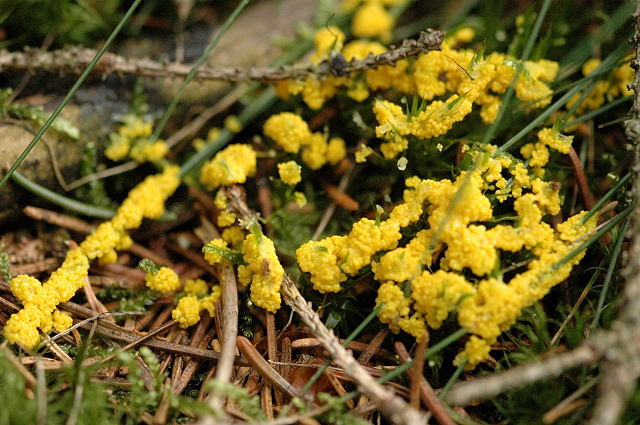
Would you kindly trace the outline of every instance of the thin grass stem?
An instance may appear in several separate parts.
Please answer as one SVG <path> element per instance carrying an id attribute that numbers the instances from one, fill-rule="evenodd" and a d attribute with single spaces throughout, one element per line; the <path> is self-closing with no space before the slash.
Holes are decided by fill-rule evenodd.
<path id="1" fill-rule="evenodd" d="M 599 108 L 584 114 L 570 122 L 565 125 L 565 127 L 571 127 L 595 117 L 621 104 L 631 100 L 634 96 L 630 95 L 628 96 L 622 97 L 610 102 Z"/>
<path id="2" fill-rule="evenodd" d="M 32 193 L 58 206 L 77 213 L 87 216 L 105 219 L 110 219 L 115 215 L 115 211 L 107 208 L 99 207 L 81 202 L 64 196 L 53 191 L 30 180 L 20 173 L 15 171 L 11 175 L 11 179 L 16 183 Z"/>
<path id="3" fill-rule="evenodd" d="M 551 3 L 551 0 L 545 0 L 542 6 L 539 14 L 529 36 L 520 60 L 517 65 L 514 76 L 502 100 L 501 106 L 497 117 L 489 127 L 483 136 L 482 143 L 486 144 L 493 139 L 505 114 L 509 109 L 509 105 L 515 93 L 515 85 L 524 67 L 524 63 L 529 57 L 532 51 L 547 12 Z"/>
<path id="4" fill-rule="evenodd" d="M 457 368 L 452 375 L 445 385 L 442 389 L 438 396 L 439 400 L 444 400 L 449 391 L 455 382 L 456 382 L 463 371 L 467 363 L 467 360 L 464 360 Z"/>
<path id="5" fill-rule="evenodd" d="M 610 261 L 605 278 L 602 289 L 600 293 L 594 317 L 590 326 L 592 331 L 597 328 L 603 311 L 606 298 L 614 272 L 616 268 L 620 254 L 622 250 L 622 246 L 630 221 L 628 217 L 622 225 L 612 252 Z"/>
<path id="6" fill-rule="evenodd" d="M 159 137 L 170 117 L 174 111 L 186 88 L 196 75 L 198 70 L 205 62 L 218 43 L 220 39 L 235 21 L 242 11 L 249 3 L 252 0 L 243 0 L 235 9 L 208 45 L 178 89 L 171 102 L 165 111 L 159 122 L 155 127 L 154 132 L 150 138 L 151 143 L 155 142 Z"/>
<path id="7" fill-rule="evenodd" d="M 631 173 L 628 173 L 624 176 L 612 187 L 607 192 L 593 207 L 593 208 L 586 213 L 581 220 L 581 224 L 586 222 L 603 207 L 603 206 L 631 177 Z"/>
<path id="8" fill-rule="evenodd" d="M 100 59 L 113 42 L 115 38 L 130 18 L 142 0 L 135 0 L 134 2 L 98 51 L 93 59 L 77 80 L 56 109 L 38 131 L 29 144 L 15 161 L 4 176 L 0 180 L 0 188 L 4 185 L 26 158 L 30 152 L 35 146 L 71 99 L 93 70 Z"/>

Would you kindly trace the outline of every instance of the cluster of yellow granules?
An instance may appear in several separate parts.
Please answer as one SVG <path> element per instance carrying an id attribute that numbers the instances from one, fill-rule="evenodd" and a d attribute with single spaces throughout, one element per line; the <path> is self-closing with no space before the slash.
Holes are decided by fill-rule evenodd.
<path id="1" fill-rule="evenodd" d="M 116 215 L 109 221 L 103 223 L 76 248 L 69 251 L 62 265 L 42 284 L 35 278 L 25 275 L 16 276 L 10 283 L 11 292 L 23 303 L 23 309 L 11 316 L 4 329 L 4 334 L 9 342 L 18 344 L 25 348 L 31 349 L 36 346 L 40 338 L 38 329 L 45 333 L 53 328 L 58 331 L 66 329 L 72 324 L 71 318 L 57 309 L 58 304 L 70 300 L 76 292 L 85 285 L 90 261 L 97 258 L 104 263 L 114 262 L 117 258 L 116 250 L 126 249 L 132 242 L 126 231 L 139 227 L 144 218 L 158 218 L 164 213 L 164 201 L 175 191 L 179 184 L 178 167 L 170 165 L 160 174 L 148 177 L 133 189 L 117 211 Z"/>
<path id="2" fill-rule="evenodd" d="M 599 79 L 589 94 L 576 109 L 576 114 L 580 115 L 590 110 L 594 110 L 603 105 L 606 101 L 610 101 L 617 97 L 631 95 L 633 91 L 628 88 L 633 79 L 634 72 L 629 63 L 625 63 L 620 66 L 615 68 L 606 78 Z M 593 58 L 583 64 L 582 68 L 582 72 L 585 77 L 589 75 L 597 69 L 602 63 L 601 59 Z M 581 94 L 577 92 L 567 103 L 567 108 L 572 108 L 575 103 L 580 99 Z M 625 58 L 625 62 L 629 61 L 633 58 L 633 54 Z"/>
<path id="3" fill-rule="evenodd" d="M 441 51 L 432 51 L 421 55 L 412 63 L 408 60 L 401 60 L 394 67 L 385 65 L 348 78 L 330 76 L 320 79 L 313 76 L 301 81 L 283 81 L 278 84 L 277 91 L 283 97 L 293 94 L 301 94 L 304 101 L 311 109 L 318 109 L 344 87 L 348 96 L 358 101 L 366 99 L 371 91 L 392 89 L 400 93 L 415 94 L 428 101 L 433 101 L 416 115 L 403 111 L 403 107 L 388 101 L 375 101 L 374 112 L 379 124 L 376 128 L 376 135 L 386 141 L 380 148 L 385 158 L 392 158 L 406 149 L 409 135 L 421 139 L 428 139 L 445 133 L 471 113 L 474 105 L 478 105 L 481 118 L 486 123 L 493 122 L 500 108 L 500 95 L 506 91 L 514 77 L 516 60 L 503 54 L 495 52 L 483 57 L 473 50 L 453 48 L 457 43 L 470 41 L 474 34 L 470 29 L 462 29 L 445 40 Z M 555 78 L 558 70 L 558 63 L 546 60 L 524 62 L 524 69 L 515 84 L 515 95 L 532 108 L 545 107 L 551 100 L 552 91 L 547 84 Z M 343 37 L 337 28 L 319 30 L 315 37 L 316 57 L 328 57 L 333 49 L 341 48 L 340 52 L 347 60 L 363 58 L 370 54 L 379 54 L 387 51 L 383 45 L 372 41 L 355 40 L 342 46 Z M 362 7 L 373 7 L 378 3 L 372 2 Z M 332 45 L 328 40 L 341 41 Z M 432 100 L 444 96 L 443 100 Z"/>
<path id="4" fill-rule="evenodd" d="M 168 145 L 163 140 L 158 140 L 150 143 L 149 138 L 152 134 L 152 123 L 134 115 L 128 115 L 123 118 L 124 124 L 120 126 L 117 132 L 110 135 L 110 144 L 105 150 L 105 156 L 114 161 L 118 161 L 122 160 L 128 156 L 135 161 L 140 163 L 148 161 L 156 161 L 164 157 L 169 150 Z"/>
<path id="5" fill-rule="evenodd" d="M 271 312 L 277 311 L 281 305 L 280 287 L 284 276 L 284 270 L 277 256 L 273 241 L 261 233 L 256 225 L 254 231 L 246 236 L 242 244 L 242 256 L 245 264 L 239 265 L 237 269 L 239 283 L 245 286 L 250 285 L 251 300 L 254 304 Z M 227 242 L 221 239 L 214 239 L 203 248 L 205 258 L 211 265 L 229 261 L 225 257 L 225 252 L 233 253 L 227 247 Z"/>
<path id="6" fill-rule="evenodd" d="M 204 184 L 213 188 L 236 183 L 244 183 L 248 177 L 254 176 L 256 169 L 256 161 L 257 157 L 256 153 L 250 145 L 242 144 L 234 144 L 217 153 L 214 158 L 205 164 L 202 168 L 200 174 L 200 181 Z"/>
<path id="7" fill-rule="evenodd" d="M 390 211 L 388 219 L 378 222 L 364 218 L 355 223 L 350 233 L 304 244 L 296 252 L 299 267 L 310 274 L 314 288 L 322 292 L 340 291 L 340 283 L 359 272 L 370 263 L 375 279 L 381 283 L 376 301 L 380 308 L 379 318 L 394 331 L 404 330 L 418 338 L 422 336 L 427 326 L 436 329 L 455 310 L 461 326 L 473 334 L 456 362 L 466 361 L 470 369 L 488 357 L 490 346 L 502 332 L 513 324 L 523 309 L 542 297 L 555 285 L 566 279 L 573 266 L 582 258 L 583 253 L 554 269 L 559 263 L 596 224 L 595 218 L 582 224 L 583 213 L 573 216 L 554 229 L 543 221 L 544 216 L 559 214 L 560 208 L 558 190 L 554 185 L 529 174 L 521 161 L 497 152 L 495 147 L 471 153 L 477 166 L 471 171 L 462 172 L 456 180 L 428 180 L 412 177 L 406 180 L 403 201 Z M 502 202 L 511 197 L 517 220 L 513 225 L 490 225 L 493 213 L 489 195 L 500 193 Z M 500 266 L 501 252 L 523 253 L 531 255 L 530 261 L 519 274 L 504 282 Z M 566 152 L 571 139 L 545 128 L 538 133 L 541 144 Z M 401 230 L 411 224 L 420 228 L 411 239 L 399 246 L 402 236 Z M 381 256 L 373 262 L 374 255 Z"/>
<path id="8" fill-rule="evenodd" d="M 302 161 L 312 170 L 318 169 L 327 163 L 336 164 L 346 156 L 346 149 L 344 140 L 335 136 L 328 141 L 323 133 L 312 133 L 307 124 L 301 117 L 293 113 L 287 112 L 278 114 L 273 115 L 265 122 L 263 130 L 265 135 L 271 138 L 287 153 L 298 153 L 302 148 L 301 157 Z"/>
<path id="9" fill-rule="evenodd" d="M 179 300 L 176 307 L 172 312 L 172 318 L 178 322 L 180 327 L 185 328 L 196 324 L 200 319 L 200 314 L 202 310 L 206 310 L 211 317 L 215 317 L 215 305 L 221 294 L 221 290 L 219 285 L 213 285 L 210 291 L 206 282 L 201 279 L 190 279 L 185 282 L 184 289 L 186 295 Z"/>

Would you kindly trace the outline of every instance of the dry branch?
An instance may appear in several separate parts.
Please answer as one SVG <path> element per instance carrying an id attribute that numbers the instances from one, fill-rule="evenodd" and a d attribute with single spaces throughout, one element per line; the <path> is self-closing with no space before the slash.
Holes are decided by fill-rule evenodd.
<path id="1" fill-rule="evenodd" d="M 411 425 L 426 423 L 425 417 L 403 400 L 377 382 L 353 356 L 350 351 L 344 348 L 332 331 L 325 326 L 318 315 L 300 293 L 291 278 L 285 273 L 282 283 L 281 292 L 285 301 L 299 316 L 312 333 L 319 339 L 334 361 L 353 381 L 357 386 L 358 390 L 370 398 L 382 413 L 390 419 L 392 423 Z M 245 202 L 242 187 L 232 186 L 226 191 L 230 207 L 236 211 L 246 222 L 258 223 L 256 213 L 249 209 Z"/>
<path id="2" fill-rule="evenodd" d="M 394 65 L 400 60 L 432 50 L 440 50 L 444 34 L 440 31 L 428 29 L 421 33 L 417 40 L 410 39 L 404 40 L 400 46 L 378 55 L 370 55 L 363 59 L 346 62 L 343 57 L 342 62 L 335 59 L 326 60 L 318 65 L 297 65 L 275 68 L 251 68 L 247 69 L 229 68 L 212 68 L 202 67 L 194 78 L 201 80 L 219 80 L 233 82 L 256 80 L 264 82 L 272 82 L 288 79 L 304 79 L 310 75 L 321 76 L 343 76 L 384 65 Z M 81 74 L 95 56 L 95 50 L 79 47 L 67 47 L 63 49 L 50 51 L 34 48 L 28 48 L 21 52 L 0 51 L 0 71 L 32 72 L 37 70 L 61 74 Z M 166 77 L 185 78 L 192 69 L 192 65 L 155 61 L 144 59 L 130 59 L 111 53 L 105 53 L 95 69 L 95 73 L 105 76 L 113 73 L 165 78 Z"/>

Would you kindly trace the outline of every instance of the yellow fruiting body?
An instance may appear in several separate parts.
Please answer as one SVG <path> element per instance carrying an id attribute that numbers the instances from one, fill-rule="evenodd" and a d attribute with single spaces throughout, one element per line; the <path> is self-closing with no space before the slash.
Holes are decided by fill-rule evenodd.
<path id="1" fill-rule="evenodd" d="M 239 248 L 241 243 L 243 242 L 245 237 L 245 233 L 240 226 L 234 225 L 236 226 L 231 226 L 224 229 L 221 234 L 221 238 L 230 245 L 235 248 Z"/>
<path id="2" fill-rule="evenodd" d="M 200 320 L 200 304 L 197 297 L 193 295 L 189 295 L 180 299 L 176 307 L 172 312 L 172 318 L 178 322 L 180 327 L 186 328 L 195 324 Z"/>
<path id="3" fill-rule="evenodd" d="M 147 273 L 145 276 L 146 286 L 154 290 L 164 293 L 174 291 L 179 287 L 180 283 L 178 275 L 176 274 L 174 270 L 168 267 L 162 267 L 155 273 Z"/>
<path id="4" fill-rule="evenodd" d="M 217 219 L 217 225 L 220 227 L 227 227 L 232 225 L 236 221 L 237 217 L 235 213 L 225 210 L 220 212 Z"/>
<path id="5" fill-rule="evenodd" d="M 253 176 L 256 171 L 257 155 L 251 146 L 246 144 L 234 144 L 217 153 L 214 158 L 205 164 L 202 168 L 200 174 L 200 182 L 215 189 L 219 187 L 236 183 L 244 183 L 248 177 Z"/>
<path id="6" fill-rule="evenodd" d="M 169 150 L 169 148 L 166 142 L 160 140 L 153 143 L 139 143 L 131 148 L 129 155 L 133 160 L 139 163 L 150 161 L 156 161 L 160 159 L 165 157 Z"/>
<path id="7" fill-rule="evenodd" d="M 277 164 L 278 168 L 280 179 L 285 183 L 289 185 L 295 185 L 302 180 L 301 175 L 301 166 L 294 161 L 289 161 Z"/>
<path id="8" fill-rule="evenodd" d="M 391 30 L 394 24 L 394 19 L 386 9 L 379 2 L 366 2 L 357 9 L 353 17 L 352 28 L 353 34 L 358 37 L 369 38 L 379 38 L 385 42 L 390 41 L 391 35 Z"/>
<path id="9" fill-rule="evenodd" d="M 10 287 L 15 296 L 23 303 L 23 309 L 12 315 L 5 325 L 4 334 L 10 343 L 17 343 L 27 349 L 35 348 L 40 338 L 38 329 L 47 334 L 53 326 L 58 332 L 71 325 L 70 317 L 56 310 L 59 304 L 70 300 L 78 290 L 85 286 L 90 260 L 107 258 L 111 261 L 115 261 L 116 251 L 127 248 L 133 243 L 125 231 L 138 227 L 144 218 L 158 218 L 164 211 L 164 202 L 176 189 L 180 181 L 178 177 L 179 167 L 169 166 L 162 173 L 148 177 L 130 191 L 127 197 L 110 221 L 103 223 L 76 248 L 68 251 L 62 265 L 50 275 L 49 279 L 43 285 L 37 279 L 24 275 L 15 276 L 10 283 Z M 149 131 L 144 125 L 138 123 L 134 128 L 126 130 L 132 134 Z"/>
<path id="10" fill-rule="evenodd" d="M 284 271 L 277 257 L 274 244 L 270 239 L 263 235 L 248 234 L 243 244 L 242 251 L 244 260 L 247 264 L 241 273 L 239 268 L 238 272 L 240 281 L 245 284 L 249 278 L 249 273 L 251 284 L 250 288 L 251 294 L 251 301 L 258 306 L 266 309 L 267 311 L 274 312 L 280 308 L 281 301 L 280 288 L 284 275 Z"/>
<path id="11" fill-rule="evenodd" d="M 468 368 L 472 368 L 488 357 L 491 345 L 501 333 L 514 323 L 522 310 L 541 298 L 555 285 L 565 279 L 584 254 L 579 254 L 560 266 L 562 260 L 595 225 L 594 218 L 583 224 L 579 213 L 558 225 L 556 230 L 543 221 L 545 214 L 558 214 L 560 210 L 559 190 L 553 184 L 531 176 L 522 161 L 499 154 L 495 146 L 490 146 L 481 151 L 472 152 L 475 168 L 461 173 L 455 181 L 421 179 L 415 176 L 407 179 L 403 202 L 394 207 L 386 220 L 377 222 L 365 218 L 357 221 L 348 235 L 331 237 L 303 244 L 296 253 L 300 270 L 309 273 L 315 289 L 321 292 L 335 292 L 340 290 L 340 284 L 370 263 L 376 281 L 381 282 L 376 303 L 380 309 L 379 318 L 395 332 L 402 330 L 418 338 L 422 336 L 426 327 L 437 328 L 455 311 L 460 325 L 472 334 L 464 350 L 456 359 L 456 364 L 465 361 Z M 518 252 L 528 250 L 533 257 L 526 270 L 506 282 L 493 274 L 502 252 Z M 489 197 L 491 193 L 500 194 L 500 202 L 512 197 L 518 219 L 514 225 L 486 225 L 494 216 Z M 571 138 L 560 135 L 552 129 L 543 129 L 537 134 L 541 145 L 565 152 L 570 148 Z M 397 246 L 401 238 L 401 229 L 417 222 L 425 212 L 428 227 L 420 230 L 402 246 Z M 514 177 L 510 187 L 501 173 L 506 168 Z M 407 293 L 402 288 L 408 282 L 412 282 Z"/>
<path id="12" fill-rule="evenodd" d="M 226 249 L 228 245 L 226 241 L 217 237 L 206 245 L 217 249 L 203 249 L 204 255 L 205 260 L 209 262 L 212 265 L 220 263 L 224 260 L 224 258 L 221 253 L 221 250 Z"/>
<path id="13" fill-rule="evenodd" d="M 178 322 L 180 327 L 185 328 L 197 324 L 200 320 L 202 311 L 206 310 L 211 317 L 215 317 L 215 305 L 220 297 L 221 293 L 220 286 L 216 285 L 212 287 L 209 293 L 206 283 L 199 279 L 189 286 L 197 290 L 195 291 L 186 291 L 190 294 L 181 298 L 178 302 L 176 306 L 172 311 L 172 318 Z M 185 284 L 185 290 L 188 287 Z"/>
<path id="14" fill-rule="evenodd" d="M 340 138 L 334 138 L 327 140 L 326 136 L 322 133 L 312 133 L 307 124 L 300 116 L 287 112 L 273 115 L 266 120 L 263 128 L 264 134 L 272 139 L 288 153 L 297 153 L 301 151 L 300 156 L 302 160 L 307 166 L 313 170 L 317 170 L 327 163 L 335 164 L 341 160 L 346 156 L 346 146 L 344 140 Z"/>
<path id="15" fill-rule="evenodd" d="M 237 133 L 243 130 L 243 126 L 241 122 L 237 116 L 233 115 L 229 115 L 225 118 L 224 123 L 224 128 L 233 133 Z M 210 140 L 212 139 L 208 137 Z"/>
<path id="16" fill-rule="evenodd" d="M 189 279 L 185 281 L 184 287 L 184 291 L 191 295 L 205 295 L 208 291 L 208 285 L 204 280 L 200 279 Z"/>

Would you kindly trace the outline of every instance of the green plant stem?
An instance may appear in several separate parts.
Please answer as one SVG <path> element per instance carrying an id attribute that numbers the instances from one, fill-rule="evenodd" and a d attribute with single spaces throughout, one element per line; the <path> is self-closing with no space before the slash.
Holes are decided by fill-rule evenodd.
<path id="1" fill-rule="evenodd" d="M 435 344 L 426 351 L 424 357 L 426 360 L 433 356 L 462 337 L 467 333 L 466 329 L 462 328 Z M 377 382 L 382 383 L 388 382 L 405 372 L 412 367 L 414 363 L 414 358 L 412 360 L 401 365 L 379 378 Z"/>
<path id="2" fill-rule="evenodd" d="M 227 144 L 232 138 L 234 134 L 223 128 L 220 133 L 217 139 L 213 142 L 208 144 L 184 162 L 180 171 L 180 176 L 183 177 L 213 155 L 216 152 Z M 263 91 L 260 95 L 247 106 L 241 112 L 238 116 L 239 121 L 244 125 L 251 121 L 275 103 L 277 99 L 274 89 L 270 87 Z"/>
<path id="3" fill-rule="evenodd" d="M 604 306 L 609 287 L 618 261 L 619 256 L 622 250 L 622 245 L 631 219 L 627 219 L 622 225 L 612 252 L 610 261 L 605 278 L 602 289 L 600 293 L 594 317 L 590 327 L 592 331 L 596 329 L 599 324 L 600 319 Z"/>
<path id="4" fill-rule="evenodd" d="M 110 219 L 115 215 L 115 211 L 107 208 L 103 208 L 88 204 L 66 197 L 55 192 L 28 179 L 19 172 L 15 171 L 11 175 L 11 179 L 16 183 L 32 193 L 56 205 L 66 209 L 84 215 L 104 219 Z"/>
<path id="5" fill-rule="evenodd" d="M 529 57 L 533 48 L 548 10 L 552 0 L 545 0 L 530 34 L 519 62 L 518 62 L 514 76 L 502 100 L 501 106 L 498 115 L 483 136 L 482 143 L 486 144 L 493 139 L 502 119 L 509 108 L 509 105 L 514 95 L 516 83 L 524 67 L 524 63 Z"/>
<path id="6" fill-rule="evenodd" d="M 130 18 L 142 0 L 135 0 L 126 13 L 98 51 L 93 59 L 77 80 L 56 109 L 38 131 L 34 137 L 18 158 L 14 162 L 7 172 L 0 181 L 0 189 L 22 163 L 44 134 L 61 112 L 93 70 L 100 59 L 113 42 L 115 38 Z"/>
<path id="7" fill-rule="evenodd" d="M 439 394 L 438 397 L 440 400 L 444 400 L 450 389 L 455 382 L 456 382 L 463 371 L 467 363 L 469 363 L 465 359 L 456 369 Z"/>
<path id="8" fill-rule="evenodd" d="M 593 207 L 593 208 L 586 213 L 581 220 L 581 224 L 586 222 L 603 207 L 603 206 L 620 188 L 623 185 L 630 179 L 632 173 L 628 173 L 619 180 Z"/>
<path id="9" fill-rule="evenodd" d="M 358 326 L 357 328 L 353 330 L 343 342 L 341 346 L 345 347 L 359 335 L 364 329 L 377 315 L 380 309 L 381 308 L 376 307 Z M 311 387 L 320 377 L 326 368 L 331 364 L 331 360 L 328 360 L 318 369 L 301 390 L 300 394 L 305 394 Z"/>
<path id="10" fill-rule="evenodd" d="M 213 50 L 217 45 L 220 39 L 235 21 L 244 8 L 248 5 L 251 0 L 243 0 L 234 10 L 208 45 L 178 89 L 171 102 L 165 111 L 159 122 L 156 126 L 154 132 L 150 138 L 150 142 L 152 143 L 158 140 L 160 134 L 174 111 L 186 88 L 196 75 L 198 70 L 205 62 Z"/>
<path id="11" fill-rule="evenodd" d="M 565 127 L 570 127 L 580 123 L 586 121 L 619 105 L 626 102 L 631 100 L 634 96 L 630 95 L 628 96 L 622 97 L 610 102 L 599 108 L 584 114 L 575 119 L 571 122 L 567 123 Z"/>

